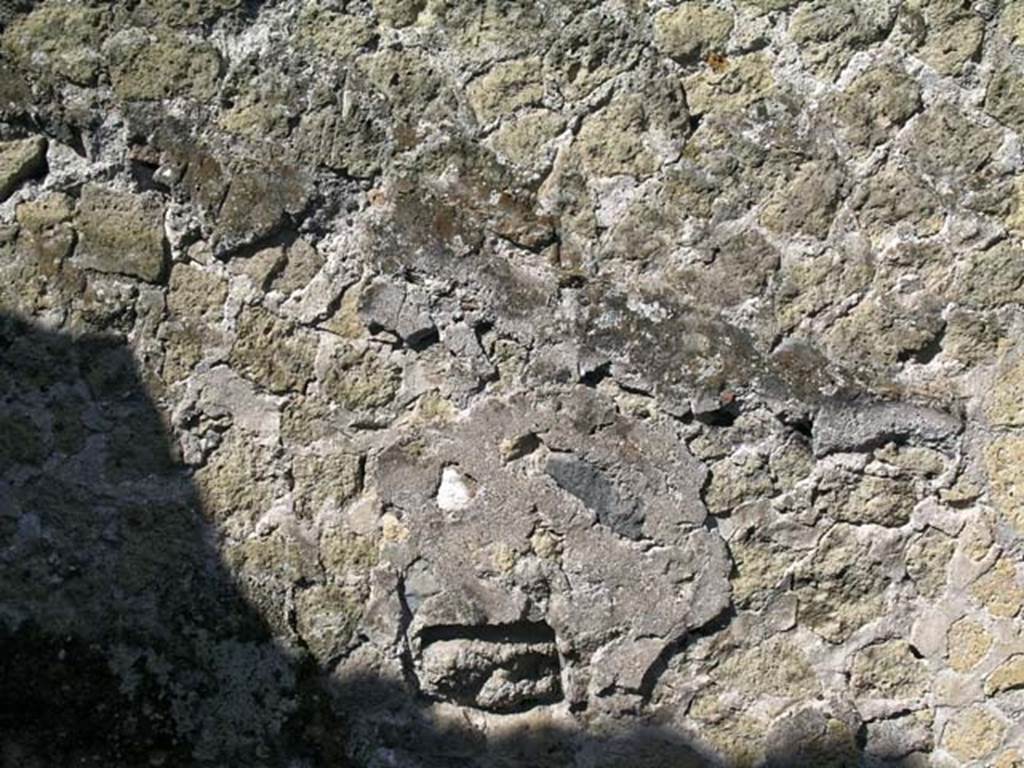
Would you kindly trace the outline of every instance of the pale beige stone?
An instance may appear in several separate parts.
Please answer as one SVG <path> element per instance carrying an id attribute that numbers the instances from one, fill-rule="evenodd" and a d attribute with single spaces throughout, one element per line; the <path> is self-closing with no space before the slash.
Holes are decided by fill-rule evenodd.
<path id="1" fill-rule="evenodd" d="M 544 95 L 543 84 L 541 78 L 541 61 L 537 56 L 526 59 L 503 62 L 498 64 L 486 74 L 471 84 L 469 88 L 469 101 L 478 119 L 485 122 L 510 115 L 520 108 L 539 105 Z"/>
<path id="2" fill-rule="evenodd" d="M 270 452 L 249 435 L 233 428 L 214 452 L 211 459 L 194 476 L 205 513 L 215 521 L 244 529 L 268 511 L 276 494 L 276 484 L 269 475 L 272 464 Z"/>
<path id="3" fill-rule="evenodd" d="M 1015 179 L 1013 188 L 1010 211 L 1006 219 L 1006 224 L 1009 229 L 1018 234 L 1024 233 L 1024 176 L 1019 176 Z"/>
<path id="4" fill-rule="evenodd" d="M 311 47 L 323 54 L 339 60 L 353 55 L 366 46 L 374 39 L 375 29 L 370 19 L 362 16 L 342 13 L 329 7 L 328 3 L 318 1 L 305 4 L 296 24 L 294 36 L 295 43 L 303 47 Z"/>
<path id="5" fill-rule="evenodd" d="M 217 320 L 223 312 L 223 306 L 227 296 L 227 282 L 214 272 L 200 268 L 192 264 L 184 263 L 175 265 L 171 271 L 167 295 L 167 308 L 174 319 L 211 322 Z"/>
<path id="6" fill-rule="evenodd" d="M 968 671 L 975 667 L 987 654 L 992 645 L 992 636 L 985 627 L 973 619 L 965 617 L 953 623 L 950 628 L 947 635 L 947 655 L 949 666 L 956 671 L 963 673 Z"/>
<path id="7" fill-rule="evenodd" d="M 653 173 L 657 167 L 657 159 L 643 141 L 646 121 L 643 100 L 636 96 L 626 95 L 615 99 L 607 107 L 585 121 L 577 137 L 577 147 L 584 167 L 592 174 L 598 176 L 610 176 L 624 174 L 643 176 Z"/>
<path id="8" fill-rule="evenodd" d="M 540 529 L 531 536 L 531 546 L 534 552 L 541 558 L 550 559 L 556 558 L 560 552 L 560 544 L 557 538 L 549 531 Z"/>
<path id="9" fill-rule="evenodd" d="M 704 498 L 712 513 L 723 514 L 749 500 L 770 495 L 773 487 L 769 474 L 765 457 L 751 451 L 739 451 L 711 465 L 711 478 Z"/>
<path id="10" fill-rule="evenodd" d="M 373 6 L 378 16 L 384 24 L 395 27 L 404 27 L 415 23 L 427 4 L 426 0 L 373 0 Z"/>
<path id="11" fill-rule="evenodd" d="M 1004 362 L 997 373 L 992 387 L 987 391 L 984 407 L 985 414 L 992 425 L 1013 427 L 1024 425 L 1024 355 L 1014 360 Z"/>
<path id="12" fill-rule="evenodd" d="M 961 3 L 949 0 L 914 0 L 910 7 L 916 7 L 922 14 L 927 31 L 926 40 L 917 55 L 942 74 L 953 74 L 959 72 L 965 63 L 976 54 L 984 39 L 985 27 L 984 20 Z"/>
<path id="13" fill-rule="evenodd" d="M 1018 47 L 1024 44 L 1024 0 L 1009 0 L 1003 3 L 998 21 L 998 30 L 1012 46 Z"/>
<path id="14" fill-rule="evenodd" d="M 1024 768 L 1024 754 L 1018 749 L 1010 749 L 1003 752 L 995 759 L 994 768 Z"/>
<path id="15" fill-rule="evenodd" d="M 909 544 L 906 559 L 908 573 L 915 583 L 920 593 L 926 597 L 935 599 L 942 593 L 946 585 L 948 563 L 955 550 L 955 540 L 936 530 L 930 530 Z"/>
<path id="16" fill-rule="evenodd" d="M 976 706 L 954 715 L 943 731 L 942 743 L 946 750 L 959 759 L 964 761 L 980 759 L 991 753 L 1002 743 L 1006 730 L 1006 723 L 990 709 L 984 706 Z"/>
<path id="17" fill-rule="evenodd" d="M 859 534 L 856 527 L 840 524 L 835 526 L 822 538 L 813 559 L 795 571 L 795 593 L 799 601 L 798 620 L 830 642 L 842 642 L 861 626 L 882 616 L 885 611 L 884 592 L 890 581 L 877 557 L 873 554 L 870 541 Z"/>
<path id="18" fill-rule="evenodd" d="M 383 542 L 394 543 L 399 543 L 408 539 L 410 530 L 393 515 L 389 513 L 381 516 L 381 534 Z"/>
<path id="19" fill-rule="evenodd" d="M 549 165 L 553 159 L 552 141 L 565 129 L 565 119 L 560 115 L 547 109 L 535 109 L 522 114 L 515 120 L 504 122 L 501 126 L 490 138 L 490 143 L 499 155 L 514 165 L 530 171 L 535 171 Z"/>
<path id="20" fill-rule="evenodd" d="M 772 71 L 773 60 L 768 53 L 757 52 L 728 59 L 723 65 L 714 68 L 707 66 L 685 80 L 688 104 L 694 113 L 722 112 L 739 111 L 772 94 L 775 87 Z"/>
<path id="21" fill-rule="evenodd" d="M 978 562 L 984 560 L 994 543 L 992 525 L 987 515 L 982 515 L 967 524 L 959 536 L 964 554 L 973 561 Z"/>
<path id="22" fill-rule="evenodd" d="M 237 337 L 231 352 L 231 361 L 238 371 L 259 385 L 277 393 L 293 390 L 300 390 L 312 376 L 312 369 L 317 346 L 315 336 L 307 330 L 298 328 L 292 321 L 279 317 L 259 306 L 246 306 L 242 310 L 237 321 Z"/>
<path id="23" fill-rule="evenodd" d="M 1024 587 L 1021 586 L 1016 567 L 1010 559 L 1004 556 L 999 558 L 991 569 L 977 580 L 970 588 L 971 594 L 984 605 L 991 615 L 1001 618 L 1011 618 L 1019 612 L 1024 601 Z"/>
<path id="24" fill-rule="evenodd" d="M 805 654 L 789 635 L 776 635 L 768 640 L 752 648 L 739 651 L 731 655 L 717 668 L 716 679 L 722 688 L 740 690 L 746 697 L 764 695 L 781 696 L 795 698 L 808 697 L 820 690 L 820 684 Z"/>
<path id="25" fill-rule="evenodd" d="M 491 565 L 498 573 L 509 574 L 513 571 L 518 560 L 518 553 L 515 548 L 504 542 L 497 542 L 491 548 Z"/>
<path id="26" fill-rule="evenodd" d="M 901 639 L 869 646 L 855 656 L 851 673 L 851 683 L 860 695 L 881 698 L 915 698 L 923 695 L 927 688 L 927 668 L 924 661 L 914 655 L 907 641 Z"/>
<path id="27" fill-rule="evenodd" d="M 699 723 L 700 734 L 711 743 L 718 754 L 725 758 L 729 764 L 743 768 L 752 768 L 764 755 L 764 736 L 768 729 L 769 723 L 746 712 L 739 712 L 724 701 L 717 687 L 713 686 L 698 695 L 694 700 L 687 715 Z"/>
<path id="28" fill-rule="evenodd" d="M 991 485 L 991 492 L 995 505 L 1011 525 L 1024 534 L 1024 435 L 1010 434 L 996 439 L 987 448 L 984 456 L 985 464 Z"/>
<path id="29" fill-rule="evenodd" d="M 733 19 L 731 14 L 722 8 L 701 2 L 688 2 L 675 9 L 662 11 L 657 14 L 654 21 L 654 31 L 655 43 L 664 53 L 681 60 L 690 60 L 723 49 L 733 28 Z"/>
<path id="30" fill-rule="evenodd" d="M 212 98 L 217 89 L 221 63 L 218 51 L 210 42 L 195 40 L 175 32 L 160 29 L 151 37 L 137 29 L 115 38 L 115 43 L 111 45 L 111 83 L 116 93 L 121 99 L 147 101 L 183 97 L 204 100 Z"/>
<path id="31" fill-rule="evenodd" d="M 298 457 L 292 463 L 292 468 L 296 513 L 301 516 L 310 517 L 321 511 L 340 508 L 342 504 L 360 491 L 363 480 L 363 470 L 362 457 L 356 453 L 346 450 L 328 451 L 323 455 L 311 455 Z"/>
<path id="32" fill-rule="evenodd" d="M 740 605 L 760 608 L 771 595 L 774 588 L 782 582 L 788 570 L 792 565 L 792 553 L 785 548 L 769 541 L 764 541 L 754 537 L 730 541 L 730 549 L 736 570 L 730 581 L 733 589 L 733 599 Z"/>
<path id="33" fill-rule="evenodd" d="M 985 692 L 990 696 L 1001 692 L 1024 687 L 1024 654 L 1017 654 L 1007 659 L 988 676 L 985 683 Z"/>

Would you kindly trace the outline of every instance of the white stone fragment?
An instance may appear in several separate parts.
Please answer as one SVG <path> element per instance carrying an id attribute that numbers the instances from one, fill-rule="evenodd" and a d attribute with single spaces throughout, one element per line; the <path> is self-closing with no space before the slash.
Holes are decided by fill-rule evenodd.
<path id="1" fill-rule="evenodd" d="M 459 471 L 455 467 L 448 466 L 443 469 L 441 482 L 436 497 L 437 504 L 440 509 L 446 511 L 458 511 L 467 507 L 475 494 L 474 490 Z"/>

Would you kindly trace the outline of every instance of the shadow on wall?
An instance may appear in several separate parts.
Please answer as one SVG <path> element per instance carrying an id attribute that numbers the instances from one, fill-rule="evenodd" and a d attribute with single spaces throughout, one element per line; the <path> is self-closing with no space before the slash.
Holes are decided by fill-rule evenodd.
<path id="1" fill-rule="evenodd" d="M 414 690 L 375 679 L 350 680 L 340 687 L 302 653 L 277 645 L 261 616 L 244 599 L 218 556 L 216 534 L 205 520 L 187 472 L 176 459 L 158 410 L 147 396 L 130 351 L 118 337 L 72 336 L 44 331 L 0 313 L 0 768 L 49 768 L 53 766 L 414 766 L 646 766 L 662 768 L 720 765 L 699 753 L 683 737 L 661 727 L 641 726 L 622 736 L 599 737 L 553 729 L 518 729 L 486 742 L 470 727 L 437 727 L 415 704 Z M 773 748 L 770 766 L 887 765 L 858 754 L 808 754 L 780 744 Z M 357 709 L 373 734 L 355 733 L 343 714 Z"/>

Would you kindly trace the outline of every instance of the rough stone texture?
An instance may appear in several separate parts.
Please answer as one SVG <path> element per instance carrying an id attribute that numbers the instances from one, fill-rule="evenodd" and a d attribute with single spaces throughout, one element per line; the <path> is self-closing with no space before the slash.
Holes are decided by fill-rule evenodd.
<path id="1" fill-rule="evenodd" d="M 1012 690 L 1024 688 L 1024 655 L 1018 654 L 1008 659 L 991 673 L 986 680 L 985 687 L 986 693 L 990 695 Z"/>
<path id="2" fill-rule="evenodd" d="M 947 638 L 947 653 L 951 668 L 962 673 L 967 672 L 975 667 L 984 659 L 992 645 L 993 641 L 991 635 L 985 627 L 970 618 L 961 618 L 951 626 Z"/>
<path id="3" fill-rule="evenodd" d="M 696 59 L 721 50 L 728 41 L 734 25 L 732 15 L 726 10 L 712 5 L 701 3 L 692 3 L 670 10 L 659 12 L 654 19 L 654 37 L 656 45 L 667 54 L 678 60 Z"/>
<path id="4" fill-rule="evenodd" d="M 0 142 L 0 202 L 6 200 L 14 191 L 20 183 L 43 170 L 46 147 L 46 140 L 42 138 L 31 138 L 7 142 Z"/>
<path id="5" fill-rule="evenodd" d="M 134 196 L 90 184 L 82 189 L 75 225 L 80 239 L 73 258 L 80 266 L 107 273 L 118 273 L 152 282 L 158 281 L 163 275 L 166 257 L 163 224 L 163 204 L 159 197 L 151 194 Z"/>
<path id="6" fill-rule="evenodd" d="M 999 717 L 986 707 L 978 706 L 969 709 L 953 717 L 947 726 L 944 735 L 944 746 L 953 756 L 965 761 L 982 759 L 991 754 L 1002 741 L 1007 727 Z"/>
<path id="7" fill-rule="evenodd" d="M 366 766 L 370 768 L 562 766 L 1020 766 L 1024 757 L 1024 4 L 1016 0 L 603 0 L 272 0 L 0 0 L 0 765 Z"/>

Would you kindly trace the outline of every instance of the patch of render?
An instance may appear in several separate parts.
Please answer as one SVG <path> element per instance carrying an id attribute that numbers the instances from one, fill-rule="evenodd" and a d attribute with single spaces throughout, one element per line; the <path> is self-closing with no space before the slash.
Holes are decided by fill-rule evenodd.
<path id="1" fill-rule="evenodd" d="M 1024 349 L 1024 3 L 939 0 L 750 0 L 450 3 L 445 0 L 214 0 L 95 3 L 46 0 L 0 6 L 0 563 L 0 635 L 18 681 L 56 655 L 97 671 L 77 683 L 122 693 L 151 714 L 71 756 L 105 761 L 398 766 L 519 764 L 596 765 L 1019 765 L 1024 759 Z M 38 717 L 9 751 L 26 765 L 62 759 L 59 724 Z M 193 608 L 175 580 L 211 585 Z M 40 681 L 60 689 L 65 663 Z M 105 591 L 112 573 L 135 589 Z"/>

